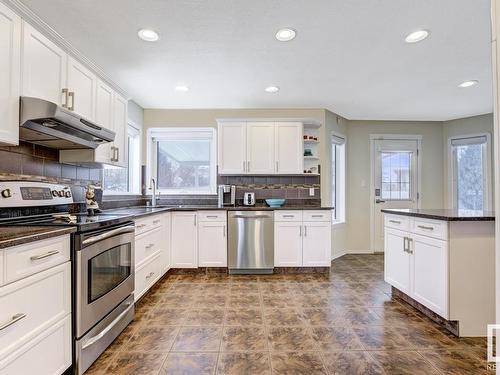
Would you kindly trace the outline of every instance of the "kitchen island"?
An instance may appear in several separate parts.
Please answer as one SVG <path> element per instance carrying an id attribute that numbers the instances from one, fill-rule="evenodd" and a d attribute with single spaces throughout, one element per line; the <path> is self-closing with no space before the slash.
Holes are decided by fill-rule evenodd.
<path id="1" fill-rule="evenodd" d="M 410 304 L 458 336 L 486 336 L 487 324 L 495 323 L 495 246 L 494 213 L 485 211 L 473 211 L 425 209 L 384 209 L 384 225 L 385 279 L 393 288 L 393 294 Z"/>

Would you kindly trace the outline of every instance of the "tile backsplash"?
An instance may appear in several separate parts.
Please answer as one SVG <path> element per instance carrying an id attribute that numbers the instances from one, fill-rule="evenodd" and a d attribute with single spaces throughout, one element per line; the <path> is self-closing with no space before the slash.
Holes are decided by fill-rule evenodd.
<path id="1" fill-rule="evenodd" d="M 72 190 L 75 203 L 84 202 L 84 189 L 86 185 L 90 183 L 97 184 L 102 184 L 102 169 L 96 168 L 78 167 L 73 165 L 63 164 L 59 162 L 59 151 L 57 150 L 24 142 L 20 142 L 20 146 L 0 146 L 0 179 L 18 180 L 44 181 L 69 185 Z"/>

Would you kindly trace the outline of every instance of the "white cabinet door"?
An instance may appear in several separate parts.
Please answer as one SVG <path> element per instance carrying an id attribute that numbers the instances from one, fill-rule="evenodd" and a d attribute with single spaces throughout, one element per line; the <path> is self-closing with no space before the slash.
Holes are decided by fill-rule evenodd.
<path id="1" fill-rule="evenodd" d="M 410 250 L 412 253 L 412 261 L 413 275 L 411 292 L 410 296 L 442 317 L 448 319 L 448 243 L 445 241 L 418 235 L 411 234 Z"/>
<path id="2" fill-rule="evenodd" d="M 162 273 L 166 272 L 170 269 L 171 263 L 171 213 L 167 213 L 162 216 L 163 225 L 162 238 L 163 242 L 161 243 L 162 261 L 163 268 Z"/>
<path id="3" fill-rule="evenodd" d="M 274 122 L 249 122 L 247 125 L 247 173 L 260 174 L 271 174 L 275 173 L 275 146 L 274 142 L 275 136 L 275 126 Z"/>
<path id="4" fill-rule="evenodd" d="M 108 129 L 113 130 L 114 98 L 114 91 L 106 84 L 102 80 L 97 80 L 96 87 L 95 119 L 96 124 Z M 108 164 L 112 162 L 112 157 L 111 142 L 98 146 L 95 152 L 96 154 L 96 161 Z"/>
<path id="5" fill-rule="evenodd" d="M 302 222 L 275 222 L 274 247 L 274 264 L 278 267 L 298 267 L 302 266 L 302 247 L 302 230 L 303 232 Z"/>
<path id="6" fill-rule="evenodd" d="M 127 100 L 116 93 L 115 92 L 114 98 L 114 102 L 113 129 L 116 133 L 115 137 L 115 141 L 113 142 L 114 152 L 114 164 L 122 167 L 126 167 L 128 162 L 127 141 Z"/>
<path id="7" fill-rule="evenodd" d="M 227 232 L 226 234 L 227 227 L 225 222 L 200 222 L 198 226 L 198 256 L 199 258 L 198 267 L 227 267 Z"/>
<path id="8" fill-rule="evenodd" d="M 30 25 L 23 21 L 22 66 L 22 95 L 27 96 L 41 98 L 50 101 L 59 105 L 68 105 L 66 99 L 61 90 L 66 87 L 66 80 L 67 56 L 64 51 L 36 30 Z"/>
<path id="9" fill-rule="evenodd" d="M 221 123 L 218 127 L 218 174 L 241 174 L 246 172 L 246 122 L 236 122 L 234 123 Z"/>
<path id="10" fill-rule="evenodd" d="M 70 93 L 69 108 L 90 121 L 94 121 L 95 117 L 96 91 L 97 78 L 96 75 L 72 57 L 68 57 L 67 74 L 67 87 Z"/>
<path id="11" fill-rule="evenodd" d="M 18 145 L 19 141 L 19 98 L 20 94 L 21 66 L 20 54 L 21 46 L 21 18 L 0 2 L 0 99 L 0 144 Z"/>
<path id="12" fill-rule="evenodd" d="M 197 258 L 197 247 L 198 243 L 197 238 L 197 219 L 196 212 L 174 212 L 172 215 L 172 237 L 171 241 L 172 247 L 172 268 L 197 268 L 198 261 Z"/>
<path id="13" fill-rule="evenodd" d="M 331 266 L 331 222 L 304 222 L 303 225 L 304 234 L 303 239 L 303 266 L 307 267 L 318 266 Z"/>
<path id="14" fill-rule="evenodd" d="M 292 122 L 280 122 L 275 124 L 275 147 L 276 169 L 276 173 L 281 174 L 299 174 L 303 173 L 303 127 L 302 123 Z"/>
<path id="15" fill-rule="evenodd" d="M 404 244 L 405 240 L 409 235 L 410 233 L 388 228 L 386 226 L 384 236 L 385 275 L 385 281 L 406 294 L 410 295 L 410 254 L 404 250 Z"/>

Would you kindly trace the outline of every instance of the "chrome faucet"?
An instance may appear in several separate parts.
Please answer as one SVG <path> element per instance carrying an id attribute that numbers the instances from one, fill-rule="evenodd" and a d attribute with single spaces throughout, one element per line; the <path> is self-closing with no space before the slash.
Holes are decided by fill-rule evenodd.
<path id="1" fill-rule="evenodd" d="M 150 188 L 148 189 L 152 190 L 152 194 L 151 205 L 152 207 L 156 207 L 157 205 L 156 198 L 157 200 L 156 193 L 156 182 L 154 178 L 151 178 L 151 181 Z"/>

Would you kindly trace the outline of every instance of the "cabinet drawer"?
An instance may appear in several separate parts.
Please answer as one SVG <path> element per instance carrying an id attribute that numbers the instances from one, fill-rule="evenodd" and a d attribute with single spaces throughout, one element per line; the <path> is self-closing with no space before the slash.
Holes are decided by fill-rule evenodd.
<path id="1" fill-rule="evenodd" d="M 198 220 L 201 222 L 206 222 L 210 221 L 217 222 L 226 222 L 227 220 L 227 212 L 225 211 L 198 211 Z"/>
<path id="2" fill-rule="evenodd" d="M 66 235 L 12 247 L 4 250 L 5 276 L 4 282 L 7 284 L 52 267 L 70 260 L 70 236 Z"/>
<path id="3" fill-rule="evenodd" d="M 332 214 L 330 210 L 306 210 L 308 211 L 303 211 L 303 220 L 305 221 L 312 222 L 316 221 L 320 222 L 324 222 L 331 221 L 331 216 Z"/>
<path id="4" fill-rule="evenodd" d="M 385 214 L 384 217 L 384 223 L 385 227 L 406 231 L 409 231 L 410 227 L 410 218 L 405 216 Z"/>
<path id="5" fill-rule="evenodd" d="M 146 232 L 162 226 L 162 221 L 163 223 L 162 216 L 160 215 L 153 215 L 155 216 L 150 216 L 143 218 L 135 220 L 135 232 L 136 236 Z"/>
<path id="6" fill-rule="evenodd" d="M 67 316 L 21 347 L 17 349 L 6 358 L 0 357 L 0 375 L 27 374 L 62 374 L 71 364 L 71 315 Z"/>
<path id="7" fill-rule="evenodd" d="M 54 324 L 71 313 L 71 270 L 70 261 L 63 264 L 0 288 L 0 325 L 4 325 L 4 329 L 0 329 L 0 359 L 6 355 L 49 328 Z"/>
<path id="8" fill-rule="evenodd" d="M 163 232 L 161 228 L 157 228 L 152 231 L 148 232 L 136 237 L 135 244 L 135 264 L 138 265 L 143 261 L 155 253 L 160 251 L 162 244 L 162 236 Z"/>
<path id="9" fill-rule="evenodd" d="M 153 258 L 145 264 L 138 269 L 136 269 L 135 276 L 135 291 L 134 293 L 136 301 L 150 288 L 161 275 L 161 267 L 160 254 L 159 254 Z"/>
<path id="10" fill-rule="evenodd" d="M 302 221 L 303 216 L 303 212 L 299 210 L 278 210 L 274 212 L 274 220 L 277 222 L 298 222 Z"/>
<path id="11" fill-rule="evenodd" d="M 448 240 L 448 225 L 446 221 L 432 220 L 430 219 L 414 218 L 411 230 L 413 233 L 443 240 Z"/>

